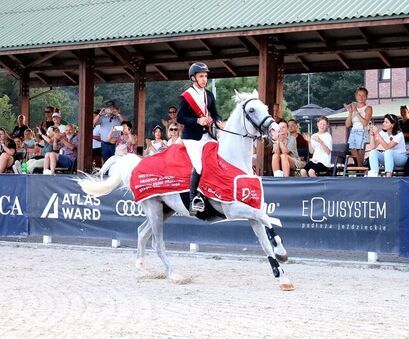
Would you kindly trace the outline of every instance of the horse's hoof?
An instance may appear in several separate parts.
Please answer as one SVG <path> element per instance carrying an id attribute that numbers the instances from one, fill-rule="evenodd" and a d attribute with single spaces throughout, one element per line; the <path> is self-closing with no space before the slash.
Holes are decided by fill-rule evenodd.
<path id="1" fill-rule="evenodd" d="M 181 276 L 183 275 L 172 273 L 169 277 L 169 281 L 175 284 L 181 284 L 179 285 L 187 284 L 192 282 L 192 278 L 186 277 Z"/>
<path id="2" fill-rule="evenodd" d="M 286 263 L 288 260 L 288 254 L 283 255 L 275 254 L 277 260 L 281 263 Z"/>
<path id="3" fill-rule="evenodd" d="M 290 291 L 294 290 L 294 286 L 291 281 L 288 278 L 284 277 L 286 278 L 281 278 L 280 281 L 279 286 L 282 291 Z"/>

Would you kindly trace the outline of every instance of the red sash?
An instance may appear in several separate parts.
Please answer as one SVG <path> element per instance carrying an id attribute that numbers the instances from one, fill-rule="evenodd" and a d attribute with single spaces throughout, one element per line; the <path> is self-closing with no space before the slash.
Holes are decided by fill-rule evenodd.
<path id="1" fill-rule="evenodd" d="M 181 95 L 188 103 L 195 113 L 199 118 L 204 117 L 206 116 L 205 112 L 202 111 L 200 107 L 197 103 L 195 99 L 194 99 L 189 91 L 189 90 L 184 91 Z M 207 95 L 206 91 L 205 94 L 206 95 Z"/>

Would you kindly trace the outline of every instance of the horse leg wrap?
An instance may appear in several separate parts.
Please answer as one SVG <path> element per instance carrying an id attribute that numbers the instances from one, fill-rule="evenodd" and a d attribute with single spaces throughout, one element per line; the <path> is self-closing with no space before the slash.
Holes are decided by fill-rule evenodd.
<path id="1" fill-rule="evenodd" d="M 278 245 L 274 238 L 276 235 L 277 237 L 277 235 L 274 229 L 273 228 L 269 228 L 265 227 L 268 238 L 272 243 L 273 246 L 276 247 Z"/>
<path id="2" fill-rule="evenodd" d="M 268 256 L 268 259 L 270 264 L 272 268 L 273 274 L 275 278 L 279 278 L 281 274 L 280 271 L 280 266 L 277 260 L 274 258 L 270 256 Z"/>

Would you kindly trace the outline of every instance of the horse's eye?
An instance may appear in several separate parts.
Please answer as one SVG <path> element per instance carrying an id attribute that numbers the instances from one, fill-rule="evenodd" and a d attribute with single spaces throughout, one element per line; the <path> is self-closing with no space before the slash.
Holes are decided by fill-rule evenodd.
<path id="1" fill-rule="evenodd" d="M 250 108 L 249 111 L 249 113 L 254 113 L 255 111 L 255 109 L 254 108 Z"/>

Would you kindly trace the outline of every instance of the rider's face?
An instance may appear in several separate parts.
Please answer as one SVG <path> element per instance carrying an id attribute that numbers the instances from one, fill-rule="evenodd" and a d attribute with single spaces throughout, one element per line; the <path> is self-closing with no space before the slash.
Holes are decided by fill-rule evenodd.
<path id="1" fill-rule="evenodd" d="M 201 88 L 205 88 L 207 84 L 208 78 L 208 73 L 206 72 L 198 72 L 200 73 L 196 73 L 195 77 L 194 77 L 196 81 L 197 86 Z"/>

